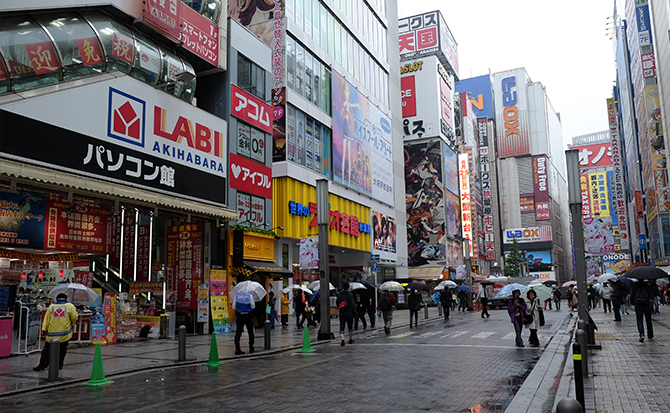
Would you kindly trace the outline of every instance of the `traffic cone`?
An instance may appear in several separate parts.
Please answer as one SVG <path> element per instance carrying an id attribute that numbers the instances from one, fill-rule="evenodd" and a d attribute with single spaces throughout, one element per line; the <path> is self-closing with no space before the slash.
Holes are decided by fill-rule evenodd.
<path id="1" fill-rule="evenodd" d="M 303 343 L 302 349 L 297 352 L 304 353 L 309 353 L 316 352 L 316 350 L 311 347 L 311 344 L 309 335 L 308 328 L 304 328 Z"/>
<path id="2" fill-rule="evenodd" d="M 96 347 L 93 366 L 92 369 L 91 379 L 87 382 L 82 384 L 89 386 L 102 386 L 107 385 L 113 383 L 113 381 L 106 380 L 104 373 L 103 362 L 101 354 L 101 350 L 100 343 L 96 343 Z"/>
<path id="3" fill-rule="evenodd" d="M 202 365 L 211 367 L 218 366 L 224 364 L 224 363 L 219 360 L 218 349 L 216 342 L 216 334 L 212 334 L 211 344 L 210 349 L 209 361 Z"/>

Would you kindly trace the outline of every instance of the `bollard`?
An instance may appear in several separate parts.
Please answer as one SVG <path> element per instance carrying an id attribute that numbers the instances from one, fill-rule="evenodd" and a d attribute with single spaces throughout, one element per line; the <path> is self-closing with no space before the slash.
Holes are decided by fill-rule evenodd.
<path id="1" fill-rule="evenodd" d="M 585 411 L 582 406 L 576 399 L 564 398 L 557 404 L 556 413 L 581 413 Z"/>
<path id="2" fill-rule="evenodd" d="M 57 381 L 59 377 L 60 357 L 60 339 L 55 338 L 50 341 L 49 358 L 49 362 L 48 381 Z"/>
<path id="3" fill-rule="evenodd" d="M 428 306 L 427 303 L 424 307 L 424 319 L 428 319 Z"/>
<path id="4" fill-rule="evenodd" d="M 441 318 L 443 315 L 442 307 L 440 303 L 438 303 L 438 314 Z"/>
<path id="5" fill-rule="evenodd" d="M 575 387 L 575 391 L 577 399 L 582 408 L 582 411 L 584 411 L 584 391 L 582 369 L 582 354 L 581 347 L 579 343 L 573 343 L 573 363 L 574 367 Z"/>
<path id="6" fill-rule="evenodd" d="M 582 350 L 582 358 L 581 356 L 582 364 L 582 373 L 584 377 L 588 377 L 588 350 L 587 343 L 586 334 L 584 330 L 578 329 L 576 333 L 576 340 Z"/>
<path id="7" fill-rule="evenodd" d="M 186 359 L 186 326 L 182 325 L 180 325 L 178 333 L 178 361 L 185 361 Z"/>
<path id="8" fill-rule="evenodd" d="M 270 350 L 271 348 L 271 322 L 267 319 L 264 324 L 264 349 L 266 350 Z"/>

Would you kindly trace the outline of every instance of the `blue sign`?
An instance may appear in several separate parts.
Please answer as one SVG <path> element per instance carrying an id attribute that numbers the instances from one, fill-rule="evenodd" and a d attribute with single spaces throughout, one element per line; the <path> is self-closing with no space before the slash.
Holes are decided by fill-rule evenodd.
<path id="1" fill-rule="evenodd" d="M 650 46 L 653 42 L 652 35 L 651 24 L 648 5 L 645 5 L 636 7 L 636 14 L 638 34 L 639 41 L 641 46 Z"/>
<path id="2" fill-rule="evenodd" d="M 374 262 L 371 268 L 371 271 L 374 272 L 379 272 L 380 270 L 380 268 L 378 264 L 376 263 L 378 262 Z"/>
<path id="3" fill-rule="evenodd" d="M 380 257 L 380 255 L 378 254 L 371 254 L 371 260 L 375 261 L 379 261 Z"/>
<path id="4" fill-rule="evenodd" d="M 492 80 L 489 74 L 462 80 L 455 83 L 455 90 L 459 93 L 467 93 L 471 100 L 473 110 L 477 118 L 482 117 L 489 119 L 494 119 L 493 106 Z"/>
<path id="5" fill-rule="evenodd" d="M 639 245 L 640 249 L 647 249 L 647 244 L 646 235 L 644 234 L 639 234 Z"/>
<path id="6" fill-rule="evenodd" d="M 4 247 L 25 248 L 44 249 L 45 228 L 46 214 L 46 194 L 20 191 L 20 193 L 15 193 L 11 192 L 7 189 L 0 189 L 0 246 Z"/>

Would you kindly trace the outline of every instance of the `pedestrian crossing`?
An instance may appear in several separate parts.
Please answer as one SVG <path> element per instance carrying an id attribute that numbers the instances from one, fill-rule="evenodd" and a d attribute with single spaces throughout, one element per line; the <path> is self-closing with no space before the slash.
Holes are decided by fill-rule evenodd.
<path id="1" fill-rule="evenodd" d="M 456 330 L 444 335 L 442 331 L 433 331 L 422 333 L 415 331 L 400 332 L 396 334 L 392 334 L 386 337 L 393 340 L 406 339 L 432 339 L 430 338 L 449 340 L 453 339 L 464 340 L 482 340 L 497 341 L 495 340 L 511 341 L 515 341 L 515 332 L 486 331 L 480 332 L 473 332 L 469 330 Z M 382 333 L 377 332 L 358 338 L 358 340 L 372 340 L 386 336 Z M 551 338 L 551 334 L 546 334 L 538 333 L 538 337 L 542 343 Z M 528 334 L 525 329 L 522 335 L 526 341 Z"/>

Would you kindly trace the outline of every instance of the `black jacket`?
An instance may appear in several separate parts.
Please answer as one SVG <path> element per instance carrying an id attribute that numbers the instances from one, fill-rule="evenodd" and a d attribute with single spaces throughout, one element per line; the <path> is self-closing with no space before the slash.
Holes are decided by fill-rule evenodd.
<path id="1" fill-rule="evenodd" d="M 353 295 L 350 291 L 342 289 L 338 293 L 336 301 L 340 314 L 356 314 L 356 306 L 355 301 Z M 342 301 L 346 303 L 343 308 L 339 309 L 339 305 Z"/>
<path id="2" fill-rule="evenodd" d="M 422 298 L 421 294 L 416 294 L 412 292 L 409 296 L 408 299 L 408 306 L 410 310 L 417 310 L 421 308 L 421 304 Z"/>

